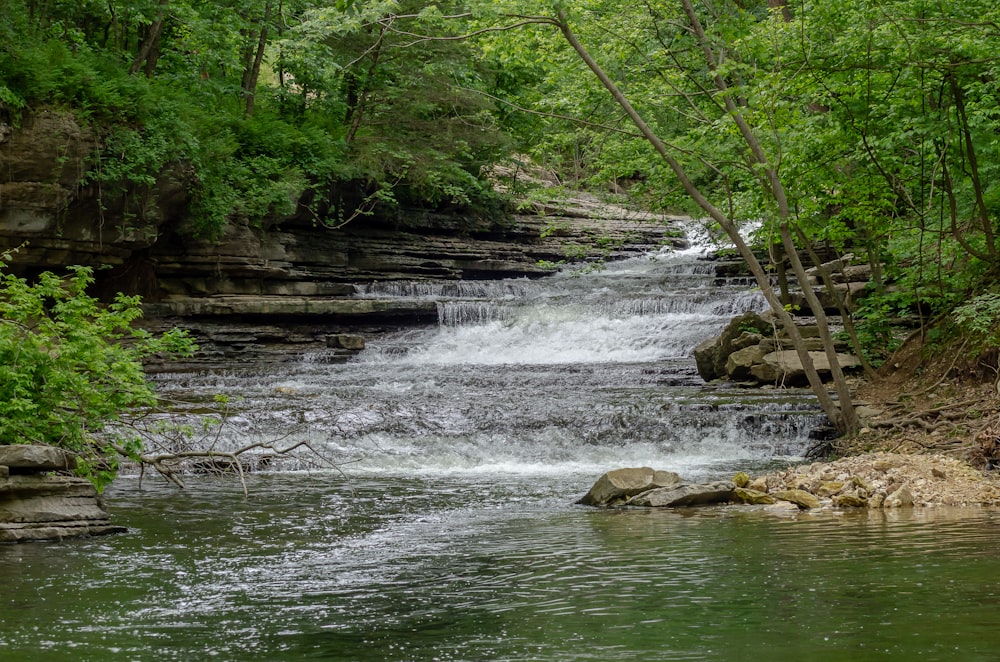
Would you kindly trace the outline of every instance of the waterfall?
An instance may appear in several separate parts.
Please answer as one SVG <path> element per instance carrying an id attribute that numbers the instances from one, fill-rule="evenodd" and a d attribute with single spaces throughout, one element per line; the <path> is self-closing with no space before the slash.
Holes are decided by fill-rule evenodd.
<path id="1" fill-rule="evenodd" d="M 752 391 L 702 383 L 694 368 L 693 347 L 715 334 L 736 314 L 765 308 L 762 296 L 739 279 L 719 279 L 712 264 L 704 259 L 703 245 L 682 251 L 666 250 L 593 269 L 567 269 L 545 279 L 490 282 L 373 284 L 362 289 L 360 297 L 417 297 L 438 303 L 439 324 L 370 336 L 367 349 L 347 364 L 330 364 L 319 353 L 293 363 L 272 365 L 266 374 L 191 373 L 160 376 L 160 387 L 191 400 L 207 399 L 213 392 L 237 393 L 244 398 L 229 434 L 232 443 L 273 435 L 306 441 L 329 452 L 351 473 L 418 475 L 455 472 L 495 475 L 593 473 L 620 466 L 648 465 L 699 472 L 738 462 L 765 462 L 803 452 L 808 432 L 822 420 L 809 394 L 795 391 Z"/>

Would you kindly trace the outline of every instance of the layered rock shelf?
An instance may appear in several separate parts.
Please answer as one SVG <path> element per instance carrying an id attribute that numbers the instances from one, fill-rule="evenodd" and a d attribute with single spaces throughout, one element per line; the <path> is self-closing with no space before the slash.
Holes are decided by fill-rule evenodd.
<path id="1" fill-rule="evenodd" d="M 732 320 L 719 336 L 707 340 L 696 347 L 694 354 L 699 375 L 706 381 L 722 379 L 753 385 L 805 386 L 807 382 L 801 360 L 793 349 L 787 335 L 771 312 L 760 314 L 749 312 Z M 805 340 L 809 355 L 821 377 L 828 378 L 831 373 L 831 364 L 824 351 L 815 325 L 804 319 L 798 330 Z M 837 362 L 846 371 L 860 369 L 862 363 L 858 357 L 846 352 L 846 343 L 838 346 Z"/>
<path id="2" fill-rule="evenodd" d="M 0 446 L 0 543 L 41 541 L 124 532 L 125 528 L 111 523 L 109 514 L 93 485 L 84 479 L 71 474 L 76 462 L 74 457 L 55 447 L 32 445 Z"/>
<path id="3" fill-rule="evenodd" d="M 109 268 L 96 273 L 101 290 L 142 295 L 151 315 L 188 318 L 225 316 L 322 318 L 353 323 L 360 319 L 422 322 L 430 312 L 426 306 L 388 301 L 355 301 L 355 285 L 377 281 L 410 280 L 468 280 L 543 276 L 551 271 L 541 264 L 568 259 L 614 259 L 668 245 L 684 245 L 675 222 L 679 219 L 627 210 L 585 195 L 538 206 L 534 213 L 475 215 L 465 210 L 401 210 L 376 212 L 335 228 L 325 227 L 305 212 L 259 224 L 232 217 L 219 238 L 199 239 L 190 232 L 189 187 L 182 173 L 162 173 L 141 210 L 127 209 L 83 180 L 98 146 L 97 137 L 66 112 L 51 109 L 26 113 L 20 125 L 0 133 L 0 251 L 21 246 L 9 268 L 22 275 L 75 264 Z"/>

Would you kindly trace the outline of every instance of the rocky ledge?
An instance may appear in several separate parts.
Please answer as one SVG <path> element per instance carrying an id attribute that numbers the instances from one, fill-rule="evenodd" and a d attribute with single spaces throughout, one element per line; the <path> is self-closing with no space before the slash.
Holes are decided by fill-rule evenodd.
<path id="1" fill-rule="evenodd" d="M 110 516 L 94 487 L 88 480 L 72 475 L 71 469 L 77 463 L 75 457 L 55 447 L 33 445 L 0 446 L 0 543 L 60 540 L 66 538 L 124 532 L 126 528 L 110 524 Z"/>
<path id="2" fill-rule="evenodd" d="M 96 267 L 96 289 L 109 295 L 119 291 L 143 296 L 148 316 L 282 318 L 302 317 L 355 324 L 358 319 L 425 319 L 427 307 L 409 307 L 397 301 L 357 301 L 357 286 L 375 282 L 425 280 L 476 280 L 546 276 L 559 261 L 615 259 L 670 245 L 684 245 L 677 218 L 640 212 L 605 203 L 584 193 L 565 200 L 556 196 L 520 213 L 495 211 L 491 214 L 465 209 L 378 209 L 341 227 L 326 227 L 317 221 L 304 203 L 294 215 L 257 222 L 233 216 L 217 238 L 199 238 L 191 233 L 190 182 L 184 172 L 161 172 L 147 195 L 112 199 L 94 183 L 81 180 L 94 166 L 100 138 L 69 112 L 51 108 L 25 112 L 19 127 L 0 124 L 0 251 L 20 247 L 9 267 L 15 274 L 31 276 L 43 270 L 59 270 L 74 264 Z M 346 183 L 345 200 L 360 195 Z"/>
<path id="3" fill-rule="evenodd" d="M 958 460 L 940 455 L 902 455 L 882 452 L 844 458 L 831 462 L 820 462 L 792 467 L 782 472 L 753 477 L 744 472 L 737 473 L 732 480 L 702 484 L 686 482 L 673 472 L 657 471 L 647 467 L 617 469 L 604 474 L 578 503 L 596 506 L 684 507 L 697 505 L 728 504 L 757 505 L 773 511 L 860 508 L 883 509 L 906 507 L 1000 505 L 1000 482 L 993 474 L 985 474 Z"/>
<path id="4" fill-rule="evenodd" d="M 792 346 L 787 333 L 772 312 L 761 314 L 749 311 L 731 321 L 719 336 L 706 340 L 695 348 L 694 354 L 699 375 L 706 381 L 721 379 L 753 385 L 805 386 L 807 382 L 802 363 Z M 806 318 L 797 323 L 800 334 L 804 337 L 811 358 L 821 377 L 830 378 L 831 365 L 824 351 L 817 326 Z M 856 356 L 846 352 L 846 344 L 838 347 L 837 361 L 844 371 L 861 369 L 861 360 Z"/>

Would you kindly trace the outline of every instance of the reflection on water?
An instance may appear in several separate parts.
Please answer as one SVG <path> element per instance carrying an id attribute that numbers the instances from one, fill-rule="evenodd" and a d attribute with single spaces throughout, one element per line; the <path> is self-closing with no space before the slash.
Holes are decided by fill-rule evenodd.
<path id="1" fill-rule="evenodd" d="M 258 476 L 246 501 L 236 485 L 205 478 L 185 493 L 159 487 L 140 491 L 133 480 L 116 485 L 109 497 L 119 522 L 133 527 L 128 535 L 55 544 L 0 547 L 0 660 L 120 659 L 541 660 L 638 659 L 690 660 L 777 659 L 841 660 L 852 654 L 864 659 L 993 659 L 1000 648 L 1000 559 L 995 551 L 1000 525 L 995 512 L 977 508 L 780 516 L 744 509 L 603 511 L 568 505 L 569 497 L 587 486 L 573 483 L 540 486 L 527 479 L 488 481 L 369 479 L 348 487 L 332 475 Z"/>

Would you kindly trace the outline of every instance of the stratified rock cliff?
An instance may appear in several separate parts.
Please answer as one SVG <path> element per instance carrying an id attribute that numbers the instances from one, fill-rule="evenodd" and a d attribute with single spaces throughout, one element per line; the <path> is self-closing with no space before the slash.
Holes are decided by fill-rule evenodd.
<path id="1" fill-rule="evenodd" d="M 535 214 L 511 215 L 498 221 L 473 217 L 458 211 L 445 213 L 417 210 L 386 216 L 365 216 L 334 230 L 301 217 L 291 217 L 261 228 L 241 219 L 233 219 L 218 240 L 198 239 L 184 233 L 189 196 L 182 166 L 161 175 L 149 194 L 137 201 L 124 194 L 115 199 L 85 176 L 95 167 L 99 144 L 96 136 L 66 111 L 44 110 L 25 115 L 18 127 L 0 123 L 0 250 L 21 246 L 10 268 L 23 275 L 78 264 L 111 268 L 97 271 L 98 287 L 107 293 L 118 291 L 143 295 L 153 315 L 186 317 L 227 315 L 276 316 L 403 316 L 422 312 L 399 309 L 398 304 L 353 299 L 355 284 L 388 280 L 435 279 L 488 279 L 545 275 L 541 260 L 557 262 L 571 253 L 578 258 L 613 257 L 680 241 L 673 220 L 631 212 L 583 198 Z"/>

